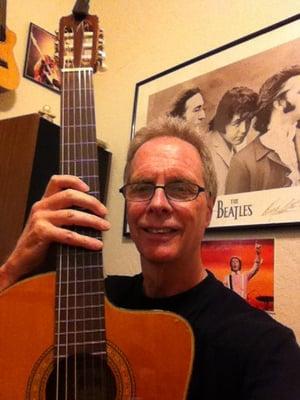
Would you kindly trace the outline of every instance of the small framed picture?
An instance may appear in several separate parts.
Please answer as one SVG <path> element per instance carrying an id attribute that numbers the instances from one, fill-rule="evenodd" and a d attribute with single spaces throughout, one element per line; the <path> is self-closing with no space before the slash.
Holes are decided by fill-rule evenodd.
<path id="1" fill-rule="evenodd" d="M 272 313 L 274 312 L 274 239 L 270 238 L 262 239 L 241 239 L 219 240 L 203 240 L 201 253 L 203 263 L 207 269 L 211 271 L 215 276 L 219 280 L 227 287 L 245 299 L 248 303 L 257 308 Z"/>
<path id="2" fill-rule="evenodd" d="M 26 56 L 24 68 L 24 77 L 51 90 L 59 93 L 61 86 L 61 77 L 58 65 L 54 58 L 55 48 L 55 36 L 35 24 L 31 23 L 29 29 Z"/>

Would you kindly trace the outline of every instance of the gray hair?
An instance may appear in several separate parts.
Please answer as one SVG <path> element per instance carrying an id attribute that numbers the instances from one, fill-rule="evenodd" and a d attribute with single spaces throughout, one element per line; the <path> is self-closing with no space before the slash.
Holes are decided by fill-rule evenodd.
<path id="1" fill-rule="evenodd" d="M 156 120 L 147 126 L 142 128 L 136 133 L 131 142 L 128 150 L 126 163 L 124 171 L 124 182 L 127 183 L 131 172 L 130 170 L 132 161 L 138 149 L 145 143 L 157 137 L 174 137 L 186 141 L 195 147 L 199 154 L 203 165 L 203 177 L 206 190 L 211 197 L 215 199 L 217 195 L 217 183 L 216 174 L 211 155 L 207 146 L 196 128 L 180 118 L 167 117 L 163 117 Z"/>

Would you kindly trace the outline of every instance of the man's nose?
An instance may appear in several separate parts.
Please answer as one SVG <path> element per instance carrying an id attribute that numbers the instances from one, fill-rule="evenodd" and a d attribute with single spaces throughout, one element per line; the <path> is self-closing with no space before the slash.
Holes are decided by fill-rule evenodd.
<path id="1" fill-rule="evenodd" d="M 243 133 L 246 133 L 247 125 L 246 126 L 246 121 L 241 121 L 241 123 L 239 125 L 239 131 Z"/>
<path id="2" fill-rule="evenodd" d="M 201 109 L 199 112 L 198 119 L 201 120 L 205 119 L 206 118 L 206 114 L 204 109 Z"/>
<path id="3" fill-rule="evenodd" d="M 164 209 L 168 209 L 172 208 L 172 207 L 165 193 L 164 188 L 156 188 L 152 198 L 151 198 L 149 206 L 152 208 Z"/>

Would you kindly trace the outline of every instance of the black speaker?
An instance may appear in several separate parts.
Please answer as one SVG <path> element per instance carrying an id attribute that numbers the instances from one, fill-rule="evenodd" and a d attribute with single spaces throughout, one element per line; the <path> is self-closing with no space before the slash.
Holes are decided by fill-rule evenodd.
<path id="1" fill-rule="evenodd" d="M 59 173 L 59 163 L 60 127 L 43 118 L 38 114 L 32 114 L 0 121 L 0 158 L 1 162 L 0 175 L 0 265 L 13 248 L 24 226 L 32 206 L 43 194 L 50 178 L 54 174 Z M 111 153 L 98 145 L 100 188 L 101 202 L 106 202 L 111 161 Z"/>

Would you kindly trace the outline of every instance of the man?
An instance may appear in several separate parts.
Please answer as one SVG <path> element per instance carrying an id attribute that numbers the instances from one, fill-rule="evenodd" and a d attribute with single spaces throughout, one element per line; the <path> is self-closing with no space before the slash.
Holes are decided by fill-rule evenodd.
<path id="1" fill-rule="evenodd" d="M 252 268 L 246 272 L 241 272 L 242 266 L 242 262 L 240 258 L 236 256 L 231 257 L 230 262 L 230 267 L 231 271 L 230 274 L 226 275 L 224 281 L 225 286 L 231 289 L 236 293 L 240 295 L 242 298 L 247 299 L 247 295 L 248 283 L 256 274 L 259 270 L 262 263 L 261 254 L 261 246 L 257 242 L 255 246 L 256 256 Z"/>
<path id="2" fill-rule="evenodd" d="M 184 91 L 176 101 L 172 109 L 169 114 L 172 117 L 178 117 L 183 119 L 197 127 L 203 126 L 203 122 L 206 117 L 204 106 L 204 99 L 198 87 Z"/>
<path id="3" fill-rule="evenodd" d="M 258 95 L 252 90 L 246 87 L 234 87 L 226 92 L 221 99 L 219 103 L 214 117 L 209 124 L 210 131 L 208 139 L 209 146 L 212 153 L 213 160 L 216 170 L 218 182 L 218 194 L 221 195 L 225 193 L 225 183 L 231 160 L 234 154 L 238 151 L 239 147 L 244 140 L 249 130 L 252 116 L 257 106 L 257 101 Z"/>
<path id="4" fill-rule="evenodd" d="M 226 183 L 226 194 L 272 189 L 299 185 L 300 181 L 299 167 L 300 159 L 300 139 L 297 130 L 300 118 L 300 66 L 296 65 L 283 70 L 268 79 L 262 86 L 260 90 L 256 117 L 255 128 L 259 132 L 259 136 L 236 155 L 232 160 Z"/>
<path id="5" fill-rule="evenodd" d="M 204 232 L 209 223 L 217 190 L 215 174 L 210 154 L 196 130 L 182 120 L 169 118 L 143 129 L 135 135 L 129 150 L 125 172 L 125 185 L 120 189 L 126 200 L 128 221 L 132 238 L 140 254 L 142 273 L 133 277 L 112 276 L 107 278 L 106 284 L 108 297 L 118 306 L 133 309 L 161 309 L 178 313 L 190 323 L 194 333 L 195 355 L 187 399 L 215 400 L 225 396 L 234 400 L 259 399 L 298 400 L 300 393 L 299 375 L 300 365 L 299 348 L 291 331 L 273 320 L 270 316 L 253 308 L 237 295 L 223 286 L 202 264 L 200 253 Z M 2 269 L 3 274 L 11 284 L 23 270 L 28 270 L 28 264 L 37 266 L 43 259 L 50 242 L 56 241 L 97 250 L 103 246 L 97 239 L 79 235 L 69 230 L 66 226 L 76 224 L 104 230 L 109 227 L 104 218 L 106 211 L 104 207 L 87 193 L 88 186 L 75 177 L 62 176 L 51 179 L 43 199 L 34 206 L 27 226 L 14 251 Z M 70 206 L 79 206 L 80 210 L 70 210 Z M 81 210 L 86 209 L 93 213 L 86 213 Z"/>

